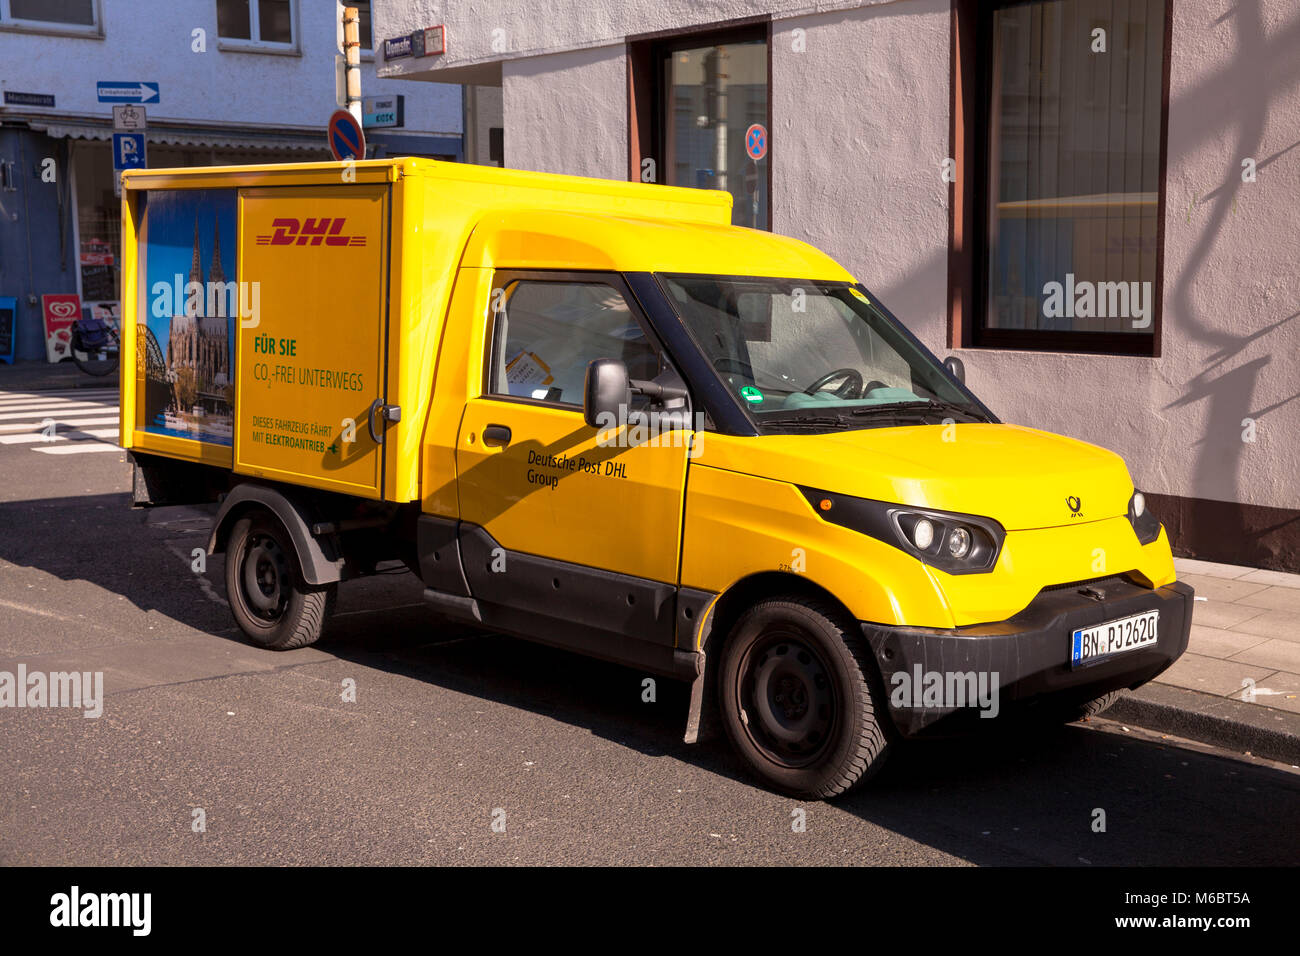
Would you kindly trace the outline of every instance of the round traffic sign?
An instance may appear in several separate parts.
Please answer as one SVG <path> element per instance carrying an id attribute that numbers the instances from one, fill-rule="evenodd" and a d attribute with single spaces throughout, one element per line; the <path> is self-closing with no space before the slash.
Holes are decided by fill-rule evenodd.
<path id="1" fill-rule="evenodd" d="M 763 125 L 755 123 L 748 128 L 745 135 L 745 145 L 746 151 L 750 158 L 756 161 L 762 160 L 766 155 L 768 147 L 768 141 L 767 130 Z"/>
<path id="2" fill-rule="evenodd" d="M 361 159 L 365 158 L 365 137 L 360 123 L 348 110 L 338 109 L 332 114 L 327 127 L 327 137 L 330 150 L 335 159 L 340 161 Z"/>

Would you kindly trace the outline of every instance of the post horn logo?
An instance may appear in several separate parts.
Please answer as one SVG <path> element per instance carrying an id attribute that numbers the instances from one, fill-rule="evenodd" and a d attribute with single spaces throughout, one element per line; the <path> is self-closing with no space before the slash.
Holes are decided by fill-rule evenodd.
<path id="1" fill-rule="evenodd" d="M 1080 512 L 1081 506 L 1081 499 L 1076 496 L 1067 496 L 1066 501 L 1067 505 L 1072 513 L 1077 514 Z"/>

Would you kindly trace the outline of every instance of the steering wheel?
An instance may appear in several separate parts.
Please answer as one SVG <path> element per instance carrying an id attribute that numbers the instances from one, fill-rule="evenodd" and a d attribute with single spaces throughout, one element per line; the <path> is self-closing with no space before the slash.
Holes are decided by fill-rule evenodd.
<path id="1" fill-rule="evenodd" d="M 839 397 L 844 398 L 861 397 L 864 391 L 864 382 L 863 377 L 857 369 L 845 367 L 834 370 L 820 377 L 813 383 L 803 390 L 805 394 L 813 395 L 827 384 L 840 378 L 845 378 L 844 383 L 832 392 Z"/>

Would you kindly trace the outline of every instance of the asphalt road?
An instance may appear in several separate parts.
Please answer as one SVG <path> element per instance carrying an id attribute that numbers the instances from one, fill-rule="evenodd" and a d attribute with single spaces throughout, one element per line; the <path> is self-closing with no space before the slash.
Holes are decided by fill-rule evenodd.
<path id="1" fill-rule="evenodd" d="M 103 671 L 107 687 L 102 717 L 87 719 L 77 710 L 0 708 L 0 864 L 1063 864 L 1293 864 L 1300 859 L 1300 831 L 1293 824 L 1300 784 L 1296 769 L 1100 721 L 1034 735 L 1004 734 L 902 747 L 869 789 L 831 804 L 799 804 L 752 785 L 723 739 L 689 748 L 681 743 L 686 688 L 660 681 L 656 703 L 642 702 L 642 674 L 508 638 L 441 624 L 420 604 L 420 584 L 407 573 L 344 585 L 330 633 L 314 648 L 276 654 L 243 644 L 224 605 L 221 559 L 195 574 L 192 553 L 206 542 L 206 513 L 197 509 L 130 510 L 128 466 L 121 451 L 49 453 L 77 441 L 109 445 L 113 436 L 74 437 L 56 442 L 0 442 L 0 671 Z M 0 417 L 17 409 L 72 420 L 53 395 L 27 400 L 0 393 Z M 77 416 L 113 415 L 114 399 L 102 396 Z M 24 433 L 22 414 L 0 420 L 0 436 Z M 341 699 L 347 680 L 355 681 L 356 702 Z M 805 810 L 806 831 L 794 830 L 795 810 Z M 1093 831 L 1097 808 L 1105 812 L 1105 832 Z M 195 831 L 195 809 L 203 810 L 204 830 Z"/>

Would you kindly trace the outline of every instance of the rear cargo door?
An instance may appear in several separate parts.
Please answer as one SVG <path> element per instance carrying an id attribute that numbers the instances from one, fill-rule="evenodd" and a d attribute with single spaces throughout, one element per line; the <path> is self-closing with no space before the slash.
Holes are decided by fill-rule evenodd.
<path id="1" fill-rule="evenodd" d="M 240 277 L 245 283 L 237 348 L 238 391 L 234 444 L 235 472 L 370 498 L 382 497 L 381 407 L 385 395 L 388 232 L 390 194 L 387 186 L 341 185 L 243 189 L 239 203 Z"/>

